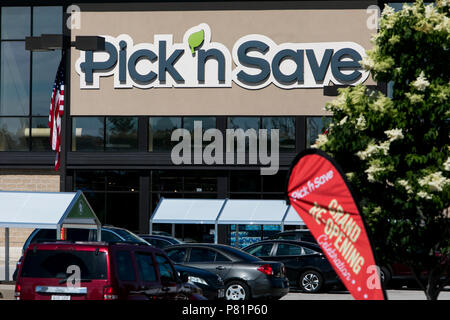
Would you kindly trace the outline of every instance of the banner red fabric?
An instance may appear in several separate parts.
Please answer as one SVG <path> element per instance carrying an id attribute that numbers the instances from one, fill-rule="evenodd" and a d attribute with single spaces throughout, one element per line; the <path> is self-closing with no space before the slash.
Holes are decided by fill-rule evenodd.
<path id="1" fill-rule="evenodd" d="M 369 239 L 365 228 L 363 219 L 361 215 L 341 170 L 327 154 L 319 150 L 309 149 L 299 155 L 295 160 L 291 169 L 288 184 L 288 196 L 290 203 L 303 220 L 322 249 L 328 260 L 345 286 L 356 300 L 382 300 L 386 298 L 380 282 L 379 272 L 377 268 Z"/>

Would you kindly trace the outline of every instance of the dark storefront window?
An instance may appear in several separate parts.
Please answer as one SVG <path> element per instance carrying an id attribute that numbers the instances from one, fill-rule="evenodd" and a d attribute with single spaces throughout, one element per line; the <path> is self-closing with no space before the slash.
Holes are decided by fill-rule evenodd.
<path id="1" fill-rule="evenodd" d="M 60 49 L 55 51 L 43 52 L 32 52 L 32 59 L 32 115 L 39 116 L 49 116 L 49 111 L 50 99 L 56 72 L 61 58 L 61 53 Z M 52 70 L 52 72 L 48 72 L 47 70 Z"/>
<path id="2" fill-rule="evenodd" d="M 149 152 L 170 152 L 176 143 L 171 141 L 171 135 L 174 130 L 182 127 L 181 117 L 149 117 Z"/>
<path id="3" fill-rule="evenodd" d="M 194 121 L 199 121 L 201 122 L 202 130 L 202 138 L 205 131 L 212 128 L 216 128 L 216 118 L 214 117 L 183 117 L 183 128 L 188 130 L 190 133 L 192 141 L 192 148 L 194 145 Z M 203 141 L 203 138 L 202 141 L 202 147 L 204 147 L 211 143 L 210 141 Z"/>
<path id="4" fill-rule="evenodd" d="M 30 35 L 31 13 L 31 7 L 2 7 L 1 24 L 1 36 L 2 40 L 21 40 Z"/>
<path id="5" fill-rule="evenodd" d="M 72 117 L 72 151 L 95 151 L 99 152 L 108 151 L 137 151 L 138 131 L 138 121 L 137 117 Z"/>
<path id="6" fill-rule="evenodd" d="M 29 124 L 29 118 L 0 118 L 0 151 L 28 151 Z"/>
<path id="7" fill-rule="evenodd" d="M 31 131 L 32 143 L 32 151 L 51 151 L 50 133 L 50 129 L 48 126 L 48 117 L 32 117 L 32 127 Z"/>
<path id="8" fill-rule="evenodd" d="M 104 117 L 73 117 L 72 120 L 73 121 L 72 128 L 72 151 L 104 151 Z"/>
<path id="9" fill-rule="evenodd" d="M 261 129 L 268 129 L 267 133 L 268 139 L 268 150 L 270 150 L 271 140 L 271 136 L 270 129 L 279 129 L 279 152 L 295 152 L 295 117 L 262 117 L 262 124 Z"/>
<path id="10" fill-rule="evenodd" d="M 82 190 L 86 196 L 94 211 L 102 224 L 112 225 L 125 228 L 135 232 L 139 232 L 139 173 L 135 171 L 115 170 L 76 170 L 74 176 L 74 191 Z"/>
<path id="11" fill-rule="evenodd" d="M 248 193 L 261 191 L 261 176 L 259 170 L 253 171 L 234 171 L 230 172 L 230 193 L 237 192 L 243 192 Z"/>
<path id="12" fill-rule="evenodd" d="M 307 117 L 306 130 L 307 131 L 306 138 L 306 147 L 308 148 L 315 143 L 315 141 L 317 138 L 319 134 L 323 134 L 328 127 L 331 122 L 331 117 L 322 117 L 319 116 L 315 117 Z"/>
<path id="13" fill-rule="evenodd" d="M 56 34 L 61 33 L 62 27 L 61 11 L 61 7 L 55 6 L 44 6 L 40 7 L 33 7 L 33 36 L 39 36 L 43 34 Z"/>
<path id="14" fill-rule="evenodd" d="M 2 41 L 1 46 L 1 91 L 0 95 L 1 99 L 0 110 L 0 115 L 25 116 L 29 115 L 30 106 L 29 99 L 29 89 L 30 83 L 29 79 L 30 73 L 30 53 L 24 49 L 25 41 Z M 50 97 L 50 92 L 48 94 Z"/>
<path id="15" fill-rule="evenodd" d="M 202 135 L 207 129 L 216 128 L 216 117 L 149 117 L 149 146 L 148 150 L 151 152 L 170 152 L 175 145 L 181 141 L 171 141 L 171 136 L 174 130 L 181 128 L 187 129 L 189 131 L 191 138 L 191 143 L 192 149 L 194 144 L 194 121 L 201 121 L 202 129 Z M 207 141 L 202 143 L 203 147 L 211 142 Z"/>
<path id="16" fill-rule="evenodd" d="M 1 7 L 0 83 L 0 151 L 50 151 L 50 130 L 45 130 L 48 125 L 42 117 L 48 117 L 50 103 L 51 91 L 57 69 L 61 56 L 61 50 L 45 52 L 32 52 L 25 50 L 25 37 L 45 33 L 62 34 L 62 7 L 57 5 L 52 7 Z"/>
<path id="17" fill-rule="evenodd" d="M 106 141 L 106 150 L 111 151 L 137 151 L 137 142 L 138 122 L 137 117 L 106 117 L 106 135 L 105 139 Z"/>
<path id="18" fill-rule="evenodd" d="M 254 171 L 229 171 L 229 197 L 233 199 L 284 199 L 284 195 L 287 171 L 285 170 L 279 170 L 277 174 L 265 176 L 266 175 L 260 175 L 259 169 Z"/>
<path id="19" fill-rule="evenodd" d="M 260 126 L 260 121 L 259 117 L 228 117 L 227 128 L 232 129 L 242 129 L 245 131 L 249 129 L 253 129 L 258 130 Z"/>
<path id="20" fill-rule="evenodd" d="M 268 141 L 267 148 L 270 153 L 271 147 L 271 129 L 279 129 L 279 153 L 290 152 L 295 152 L 295 117 L 227 117 L 227 129 L 242 129 L 245 131 L 249 129 L 254 129 L 257 137 L 259 138 L 259 129 L 266 129 Z M 248 139 L 246 142 L 246 148 L 248 148 Z"/>

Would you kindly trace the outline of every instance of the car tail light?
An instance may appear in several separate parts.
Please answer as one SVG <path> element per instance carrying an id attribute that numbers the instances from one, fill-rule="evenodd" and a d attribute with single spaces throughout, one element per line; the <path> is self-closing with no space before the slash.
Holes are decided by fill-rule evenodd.
<path id="1" fill-rule="evenodd" d="M 265 264 L 257 268 L 257 270 L 267 275 L 271 275 L 275 274 L 273 273 L 273 269 L 269 264 Z"/>
<path id="2" fill-rule="evenodd" d="M 118 298 L 117 292 L 114 287 L 109 286 L 105 286 L 107 287 L 104 287 L 104 300 L 117 300 Z"/>
<path id="3" fill-rule="evenodd" d="M 21 285 L 19 284 L 17 284 L 15 290 L 14 296 L 16 300 L 20 300 L 21 294 Z"/>

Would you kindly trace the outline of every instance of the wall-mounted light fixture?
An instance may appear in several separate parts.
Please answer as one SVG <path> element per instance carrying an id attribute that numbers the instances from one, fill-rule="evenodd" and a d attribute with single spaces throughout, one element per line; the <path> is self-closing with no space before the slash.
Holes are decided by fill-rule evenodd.
<path id="1" fill-rule="evenodd" d="M 79 50 L 88 51 L 101 51 L 105 50 L 105 38 L 97 36 L 76 36 L 74 41 L 69 41 L 69 37 L 64 35 L 56 34 L 42 34 L 41 36 L 35 37 L 25 37 L 25 46 L 26 50 L 33 51 L 47 51 L 66 48 L 67 47 L 74 47 Z"/>

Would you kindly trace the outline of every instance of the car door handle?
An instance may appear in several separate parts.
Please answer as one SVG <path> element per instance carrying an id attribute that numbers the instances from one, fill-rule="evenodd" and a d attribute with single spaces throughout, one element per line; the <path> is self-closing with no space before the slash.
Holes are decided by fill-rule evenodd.
<path id="1" fill-rule="evenodd" d="M 164 292 L 167 292 L 171 289 L 168 287 L 163 287 L 160 289 Z"/>
<path id="2" fill-rule="evenodd" d="M 221 266 L 219 266 L 215 268 L 217 269 L 215 270 L 225 270 L 225 267 Z"/>

